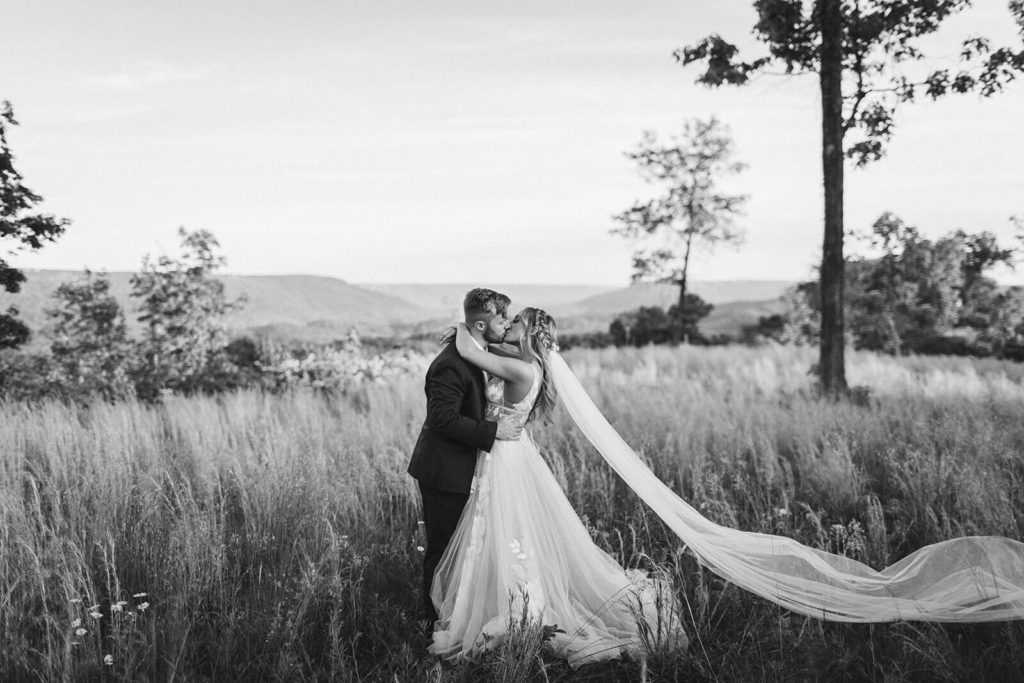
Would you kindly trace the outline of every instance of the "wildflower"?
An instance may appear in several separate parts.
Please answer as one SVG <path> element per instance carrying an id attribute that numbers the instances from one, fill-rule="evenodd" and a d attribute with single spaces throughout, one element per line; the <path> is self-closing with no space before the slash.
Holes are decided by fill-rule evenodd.
<path id="1" fill-rule="evenodd" d="M 77 598 L 73 598 L 68 601 L 73 604 L 76 603 L 81 603 L 82 601 L 81 599 Z"/>
<path id="2" fill-rule="evenodd" d="M 74 628 L 78 628 L 81 624 L 81 618 L 77 618 L 72 622 L 71 627 Z"/>
<path id="3" fill-rule="evenodd" d="M 75 633 L 78 637 L 83 636 L 87 633 L 87 629 L 83 628 L 80 628 L 76 629 Z"/>
<path id="4" fill-rule="evenodd" d="M 111 611 L 114 612 L 121 612 L 123 609 L 124 603 L 120 602 L 116 603 L 111 605 Z"/>
<path id="5" fill-rule="evenodd" d="M 144 592 L 139 592 L 141 593 L 137 593 L 133 594 L 133 598 L 139 598 L 146 597 L 148 593 Z"/>
<path id="6" fill-rule="evenodd" d="M 149 607 L 150 603 L 148 601 L 146 602 L 142 602 L 137 608 L 140 612 L 144 612 Z"/>
<path id="7" fill-rule="evenodd" d="M 104 664 L 108 666 L 112 666 L 113 664 L 113 657 L 111 654 L 107 654 L 103 659 Z"/>
<path id="8" fill-rule="evenodd" d="M 419 546 L 416 546 L 416 550 L 421 553 L 425 552 L 425 548 L 421 545 L 417 545 Z"/>
<path id="9" fill-rule="evenodd" d="M 97 611 L 93 611 L 88 614 L 94 619 L 100 619 L 103 615 L 99 612 Z"/>
<path id="10" fill-rule="evenodd" d="M 777 515 L 781 517 L 786 517 L 790 514 L 787 508 L 778 508 L 776 511 Z"/>

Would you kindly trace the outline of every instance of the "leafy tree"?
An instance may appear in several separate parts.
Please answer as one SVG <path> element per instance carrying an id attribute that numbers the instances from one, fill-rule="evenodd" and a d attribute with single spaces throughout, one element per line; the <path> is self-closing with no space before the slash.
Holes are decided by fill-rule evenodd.
<path id="1" fill-rule="evenodd" d="M 813 309 L 805 292 L 798 287 L 791 287 L 782 297 L 784 308 L 782 313 L 759 317 L 758 324 L 744 327 L 742 335 L 745 341 L 752 342 L 758 339 L 769 339 L 782 344 L 800 346 L 812 346 L 816 344 L 820 335 L 820 322 L 817 311 Z"/>
<path id="2" fill-rule="evenodd" d="M 30 337 L 31 333 L 29 329 L 18 317 L 19 312 L 16 307 L 11 306 L 7 310 L 6 314 L 0 314 L 0 349 L 8 349 L 20 347 L 27 342 Z"/>
<path id="3" fill-rule="evenodd" d="M 626 155 L 638 165 L 641 174 L 647 181 L 663 188 L 664 193 L 645 202 L 638 202 L 613 218 L 621 225 L 611 231 L 640 243 L 633 257 L 633 281 L 652 278 L 659 282 L 667 282 L 679 286 L 678 306 L 685 308 L 687 304 L 687 282 L 692 250 L 699 244 L 710 246 L 720 243 L 738 243 L 743 236 L 734 223 L 748 197 L 724 192 L 718 186 L 721 177 L 740 172 L 745 166 L 733 160 L 733 143 L 726 130 L 716 118 L 704 121 L 697 119 L 686 122 L 681 136 L 674 137 L 667 143 L 660 143 L 653 132 L 646 132 L 636 150 Z"/>
<path id="4" fill-rule="evenodd" d="M 5 243 L 14 242 L 7 252 L 9 256 L 26 249 L 38 250 L 47 242 L 53 242 L 63 233 L 69 224 L 69 220 L 34 212 L 34 207 L 43 199 L 21 183 L 24 177 L 14 168 L 14 157 L 9 147 L 7 133 L 9 127 L 17 125 L 10 102 L 4 100 L 0 105 L 0 238 Z M 18 311 L 12 307 L 5 313 L 0 313 L 0 348 L 9 348 L 23 345 L 29 338 L 28 328 L 17 319 Z M 6 292 L 17 293 L 25 279 L 24 274 L 0 256 L 0 284 Z"/>
<path id="5" fill-rule="evenodd" d="M 1019 288 L 1003 288 L 985 274 L 997 263 L 1012 263 L 1018 253 L 1016 249 L 1006 249 L 989 233 L 970 234 L 960 230 L 936 240 L 924 239 L 917 229 L 890 213 L 884 213 L 872 226 L 870 233 L 859 237 L 876 250 L 874 257 L 852 257 L 846 264 L 845 276 L 847 331 L 855 347 L 889 352 L 948 353 L 981 355 L 1002 354 L 1007 345 L 1018 343 L 1024 322 L 1024 292 Z M 821 311 L 819 290 L 812 281 L 798 286 L 813 311 Z M 791 323 L 787 313 L 785 320 L 765 321 L 763 336 L 774 337 L 771 326 Z"/>
<path id="6" fill-rule="evenodd" d="M 8 349 L 0 351 L 0 398 L 16 401 L 33 401 L 48 398 L 58 398 L 66 396 L 59 370 L 56 366 L 51 355 L 47 353 L 32 353 L 21 350 Z"/>
<path id="7" fill-rule="evenodd" d="M 86 269 L 83 279 L 62 283 L 54 294 L 57 306 L 46 311 L 51 320 L 52 330 L 51 352 L 64 382 L 70 390 L 80 395 L 100 394 L 110 398 L 127 394 L 131 389 L 128 366 L 132 350 L 120 304 L 110 292 L 110 280 L 105 274 L 95 275 Z"/>
<path id="8" fill-rule="evenodd" d="M 956 235 L 963 243 L 966 251 L 961 270 L 963 278 L 961 293 L 961 301 L 964 306 L 968 306 L 977 287 L 983 286 L 983 273 L 990 268 L 998 264 L 1013 266 L 1017 250 L 1013 248 L 1005 248 L 999 245 L 995 235 L 987 231 L 969 235 L 962 231 L 957 231 Z"/>
<path id="9" fill-rule="evenodd" d="M 994 48 L 989 40 L 978 36 L 964 40 L 958 69 L 938 69 L 920 79 L 912 78 L 905 69 L 926 57 L 914 41 L 935 31 L 946 18 L 970 6 L 967 0 L 754 0 L 759 19 L 753 30 L 770 54 L 747 62 L 737 58 L 738 48 L 715 34 L 674 53 L 683 66 L 700 61 L 708 66 L 697 81 L 709 86 L 742 85 L 771 65 L 783 64 L 787 74 L 818 74 L 822 115 L 822 154 L 824 197 L 824 235 L 820 279 L 821 320 L 820 375 L 823 389 L 832 396 L 846 391 L 843 309 L 844 293 L 843 214 L 844 158 L 852 158 L 860 167 L 884 155 L 884 145 L 893 135 L 895 106 L 923 95 L 934 99 L 949 93 L 977 92 L 986 97 L 998 92 L 1024 68 L 1024 49 Z M 1024 1 L 1010 0 L 1010 9 L 1024 36 Z"/>
<path id="10" fill-rule="evenodd" d="M 688 294 L 686 302 L 682 306 L 674 305 L 666 311 L 660 307 L 643 307 L 620 315 L 609 325 L 609 336 L 612 343 L 618 346 L 641 346 L 649 344 L 677 344 L 681 342 L 703 342 L 705 338 L 700 334 L 697 324 L 699 320 L 707 316 L 714 306 L 705 302 L 696 295 Z"/>
<path id="11" fill-rule="evenodd" d="M 183 255 L 178 261 L 163 255 L 153 263 L 147 255 L 140 273 L 133 275 L 131 296 L 139 300 L 139 320 L 143 325 L 136 389 L 143 398 L 154 398 L 164 390 L 190 392 L 215 389 L 219 378 L 228 371 L 226 355 L 227 337 L 226 316 L 243 304 L 242 300 L 227 302 L 223 283 L 213 277 L 214 272 L 224 265 L 225 259 L 217 254 L 218 243 L 210 232 L 203 230 L 191 232 L 179 228 Z"/>

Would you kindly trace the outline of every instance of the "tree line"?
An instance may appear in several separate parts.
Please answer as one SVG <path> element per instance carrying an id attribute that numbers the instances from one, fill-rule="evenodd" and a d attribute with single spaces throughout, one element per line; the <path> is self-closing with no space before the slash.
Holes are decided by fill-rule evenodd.
<path id="1" fill-rule="evenodd" d="M 845 262 L 844 318 L 848 321 L 845 343 L 851 347 L 900 355 L 909 353 L 992 356 L 1024 361 L 1024 287 L 1003 287 L 990 277 L 992 270 L 1000 265 L 1013 267 L 1024 251 L 1024 226 L 1020 218 L 1011 219 L 1019 226 L 1018 245 L 1001 244 L 993 233 L 956 230 L 936 239 L 925 238 L 918 229 L 890 212 L 883 213 L 868 230 L 853 234 L 869 253 L 851 256 Z M 817 281 L 803 282 L 786 296 L 786 309 L 783 313 L 761 318 L 757 325 L 746 328 L 744 336 L 749 342 L 767 338 L 782 343 L 815 344 L 820 335 L 822 305 Z"/>
<path id="2" fill-rule="evenodd" d="M 0 353 L 0 395 L 27 398 L 46 396 L 100 396 L 112 398 L 131 394 L 148 401 L 170 392 L 190 393 L 217 390 L 237 385 L 246 372 L 241 350 L 230 345 L 225 317 L 245 302 L 241 300 L 227 301 L 222 282 L 212 276 L 225 262 L 217 252 L 219 244 L 208 230 L 189 232 L 180 228 L 182 256 L 145 257 L 140 271 L 130 277 L 131 295 L 142 330 L 136 338 L 129 336 L 124 311 L 110 290 L 110 280 L 105 274 L 86 271 L 80 279 L 62 283 L 55 292 L 53 306 L 45 311 L 48 319 L 49 354 L 12 351 L 27 340 L 27 334 L 4 342 L 9 351 Z"/>

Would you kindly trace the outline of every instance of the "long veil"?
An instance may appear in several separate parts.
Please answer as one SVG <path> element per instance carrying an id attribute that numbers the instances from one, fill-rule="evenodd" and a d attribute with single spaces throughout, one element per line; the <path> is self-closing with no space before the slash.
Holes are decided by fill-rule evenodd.
<path id="1" fill-rule="evenodd" d="M 549 370 L 558 395 L 576 425 L 627 485 L 684 541 L 704 565 L 724 579 L 795 612 L 830 621 L 877 622 L 900 620 L 976 622 L 1024 618 L 1024 543 L 1001 537 L 962 537 L 926 546 L 880 571 L 846 557 L 811 548 L 787 537 L 729 529 L 707 520 L 656 477 L 600 413 L 560 354 L 552 352 L 549 357 Z"/>

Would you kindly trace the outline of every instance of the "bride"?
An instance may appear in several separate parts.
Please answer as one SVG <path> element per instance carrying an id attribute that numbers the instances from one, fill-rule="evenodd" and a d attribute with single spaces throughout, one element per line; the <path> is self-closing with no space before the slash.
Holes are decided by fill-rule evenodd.
<path id="1" fill-rule="evenodd" d="M 572 666 L 629 655 L 642 657 L 645 639 L 687 646 L 672 591 L 666 583 L 623 568 L 595 544 L 540 455 L 530 435 L 525 430 L 517 441 L 496 441 L 491 451 L 478 457 L 470 495 L 455 532 L 436 570 L 430 594 L 439 615 L 429 652 L 449 659 L 470 658 L 500 642 L 512 625 L 525 621 L 536 626 L 547 626 L 548 646 Z M 485 351 L 474 343 L 466 326 L 458 325 L 455 341 L 459 355 L 488 374 L 486 418 L 495 422 L 503 414 L 522 425 L 547 415 L 557 399 L 549 363 L 556 348 L 556 322 L 541 309 L 526 308 L 514 317 L 504 340 L 517 351 L 511 356 Z"/>
<path id="2" fill-rule="evenodd" d="M 556 395 L 573 421 L 609 465 L 687 546 L 703 565 L 726 580 L 796 613 L 832 621 L 859 622 L 911 621 L 984 622 L 1024 618 L 1024 543 L 1003 537 L 967 535 L 926 546 L 880 571 L 850 558 L 806 546 L 790 538 L 723 527 L 706 519 L 655 476 L 600 413 L 557 351 L 554 321 L 541 310 L 526 308 L 517 316 L 505 340 L 515 342 L 519 352 L 509 359 L 476 348 L 463 325 L 455 335 L 458 353 L 491 375 L 487 393 L 489 418 L 505 412 L 524 422 L 550 411 Z M 518 441 L 500 442 L 477 460 L 472 493 L 436 574 L 431 595 L 440 614 L 430 651 L 446 657 L 469 656 L 496 643 L 506 632 L 512 616 L 524 611 L 533 621 L 564 630 L 550 644 L 573 664 L 638 652 L 645 627 L 655 622 L 681 645 L 686 645 L 674 601 L 656 598 L 667 594 L 665 586 L 624 570 L 594 545 L 525 431 Z"/>

